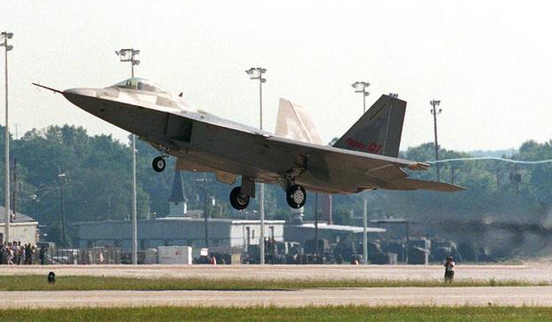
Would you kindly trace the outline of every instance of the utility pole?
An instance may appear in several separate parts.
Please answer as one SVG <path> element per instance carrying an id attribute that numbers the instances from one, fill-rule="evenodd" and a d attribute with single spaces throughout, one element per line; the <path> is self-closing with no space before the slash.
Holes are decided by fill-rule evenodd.
<path id="1" fill-rule="evenodd" d="M 514 168 L 513 173 L 510 174 L 510 180 L 514 182 L 516 194 L 519 194 L 519 184 L 521 181 L 521 176 L 522 175 L 518 174 L 518 164 L 514 164 Z"/>
<path id="2" fill-rule="evenodd" d="M 6 244 L 10 239 L 10 223 L 11 219 L 10 210 L 10 159 L 9 146 L 10 140 L 9 125 L 8 92 L 8 51 L 12 50 L 13 46 L 8 44 L 8 39 L 13 39 L 13 33 L 9 32 L 2 32 L 0 35 L 0 41 L 4 40 L 0 45 L 0 47 L 5 47 L 5 206 L 5 230 L 4 232 Z"/>
<path id="3" fill-rule="evenodd" d="M 265 262 L 264 223 L 265 218 L 264 203 L 264 183 L 260 183 L 259 188 L 260 188 L 259 195 L 259 204 L 260 226 L 259 243 L 260 255 L 260 264 L 264 266 Z M 252 80 L 259 80 L 259 91 L 260 125 L 260 130 L 264 129 L 263 128 L 262 91 L 262 84 L 266 82 L 266 79 L 262 77 L 267 70 L 258 66 L 257 68 L 251 68 L 248 70 L 246 72 Z"/>
<path id="4" fill-rule="evenodd" d="M 431 99 L 430 104 L 433 108 L 429 111 L 433 114 L 434 124 L 434 137 L 435 157 L 435 161 L 439 160 L 439 147 L 438 143 L 437 124 L 437 116 L 442 112 L 442 108 L 437 110 L 437 106 L 441 105 L 440 104 L 440 100 L 432 100 Z M 436 163 L 437 181 L 441 181 L 440 178 L 440 164 L 437 162 Z"/>
<path id="5" fill-rule="evenodd" d="M 137 177 L 136 168 L 136 135 L 132 133 L 132 206 L 131 204 L 132 212 L 132 264 L 137 265 L 138 240 L 137 223 L 137 184 L 136 175 Z M 114 52 L 120 57 L 121 62 L 131 62 L 131 77 L 134 78 L 134 66 L 139 64 L 141 62 L 134 57 L 139 54 L 141 51 L 132 48 L 128 49 L 123 49 Z"/>

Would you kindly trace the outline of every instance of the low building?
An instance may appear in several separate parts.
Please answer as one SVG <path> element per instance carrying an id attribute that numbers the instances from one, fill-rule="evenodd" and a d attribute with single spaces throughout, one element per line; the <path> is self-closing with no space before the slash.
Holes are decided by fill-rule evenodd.
<path id="1" fill-rule="evenodd" d="M 205 219 L 183 217 L 168 217 L 138 221 L 138 249 L 143 250 L 160 246 L 191 246 L 195 248 L 207 247 L 205 240 Z M 232 253 L 244 253 L 250 245 L 259 245 L 260 220 L 207 219 L 209 248 L 211 252 Z M 124 251 L 130 251 L 132 238 L 131 221 L 111 221 L 83 222 L 72 224 L 78 226 L 78 233 L 79 247 L 84 248 L 103 246 L 111 246 L 120 248 Z M 265 220 L 265 238 L 272 238 L 276 241 L 283 241 L 285 220 Z"/>
<path id="2" fill-rule="evenodd" d="M 21 242 L 21 244 L 29 244 L 35 245 L 38 241 L 38 222 L 34 219 L 24 214 L 17 212 L 12 218 L 10 225 L 10 233 L 9 242 L 16 241 Z M 0 240 L 5 241 L 5 223 L 4 219 L 5 209 L 3 206 L 0 206 L 0 218 L 2 218 L 0 221 Z"/>
<path id="3" fill-rule="evenodd" d="M 364 230 L 363 227 L 340 225 L 332 225 L 325 223 L 318 223 L 318 239 L 324 239 L 331 243 L 337 243 L 348 240 L 362 240 L 362 235 Z M 286 227 L 285 234 L 285 240 L 302 243 L 315 239 L 316 229 L 314 223 L 305 223 L 301 225 L 290 225 Z M 380 234 L 387 232 L 384 228 L 367 227 L 367 234 L 372 239 Z"/>

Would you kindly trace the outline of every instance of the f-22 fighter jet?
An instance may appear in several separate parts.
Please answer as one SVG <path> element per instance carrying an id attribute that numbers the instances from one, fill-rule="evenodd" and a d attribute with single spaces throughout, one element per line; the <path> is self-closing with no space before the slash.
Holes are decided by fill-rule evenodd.
<path id="1" fill-rule="evenodd" d="M 251 198 L 255 196 L 255 182 L 279 184 L 285 191 L 287 202 L 291 208 L 303 207 L 307 197 L 306 190 L 320 193 L 347 194 L 380 188 L 391 190 L 428 190 L 454 192 L 464 188 L 444 183 L 410 179 L 403 169 L 426 170 L 430 164 L 405 160 L 398 158 L 406 102 L 383 94 L 362 117 L 332 146 L 322 145 L 319 139 L 313 140 L 313 133 L 308 127 L 312 123 L 288 101 L 282 101 L 276 134 L 221 118 L 186 103 L 180 96 L 176 97 L 150 81 L 139 78 L 132 78 L 105 88 L 75 88 L 62 91 L 35 84 L 61 94 L 78 107 L 102 119 L 136 135 L 161 152 L 153 161 L 153 169 L 158 172 L 163 171 L 166 165 L 165 159 L 170 155 L 177 157 L 176 169 L 214 173 L 219 181 L 232 185 L 241 176 L 241 184 L 230 191 L 230 203 L 236 209 L 241 210 L 247 207 Z"/>

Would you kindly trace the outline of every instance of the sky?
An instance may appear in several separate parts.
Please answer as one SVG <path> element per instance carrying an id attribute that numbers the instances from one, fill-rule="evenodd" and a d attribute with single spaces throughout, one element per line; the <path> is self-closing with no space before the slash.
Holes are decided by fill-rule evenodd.
<path id="1" fill-rule="evenodd" d="M 140 65 L 136 67 L 136 75 L 153 81 L 175 94 L 182 92 L 188 103 L 223 117 L 258 127 L 258 86 L 243 72 L 250 67 L 265 67 L 267 82 L 263 87 L 264 129 L 274 131 L 279 97 L 286 98 L 306 108 L 323 140 L 341 136 L 362 114 L 362 98 L 350 85 L 357 80 L 370 82 L 367 105 L 371 105 L 383 94 L 393 92 L 408 103 L 401 149 L 433 141 L 433 122 L 429 100 L 440 99 L 442 112 L 438 118 L 439 143 L 443 148 L 468 151 L 518 148 L 521 143 L 531 139 L 542 142 L 552 139 L 552 94 L 550 78 L 552 71 L 552 43 L 550 39 L 552 3 L 547 1 L 291 1 L 284 0 L 270 1 L 47 1 L 1 0 L 0 5 L 0 30 L 14 32 L 13 51 L 9 51 L 9 111 L 11 132 L 19 137 L 27 130 L 66 123 L 85 127 L 90 134 L 108 133 L 127 143 L 127 133 L 73 106 L 61 96 L 33 87 L 31 81 L 59 89 L 78 87 L 107 87 L 130 76 L 130 64 L 120 62 L 114 50 L 132 47 L 140 50 Z M 0 123 L 5 124 L 3 98 L 0 102 Z M 0 72 L 3 76 L 4 52 L 0 47 Z M 0 82 L 0 97 L 4 97 L 4 78 Z"/>

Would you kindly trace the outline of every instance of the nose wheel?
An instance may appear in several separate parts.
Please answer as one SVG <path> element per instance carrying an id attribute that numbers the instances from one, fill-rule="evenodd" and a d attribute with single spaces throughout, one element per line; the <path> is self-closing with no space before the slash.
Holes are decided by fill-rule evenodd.
<path id="1" fill-rule="evenodd" d="M 306 199 L 307 195 L 305 190 L 302 186 L 298 185 L 291 185 L 286 191 L 286 199 L 288 204 L 291 208 L 298 209 L 304 206 L 306 202 Z"/>
<path id="2" fill-rule="evenodd" d="M 157 172 L 161 172 L 165 169 L 166 165 L 165 157 L 159 156 L 155 158 L 154 157 L 152 164 L 153 169 Z"/>
<path id="3" fill-rule="evenodd" d="M 250 196 L 246 195 L 241 192 L 241 187 L 236 187 L 231 190 L 230 197 L 230 202 L 233 208 L 237 210 L 241 210 L 246 209 L 248 205 L 250 200 Z"/>

